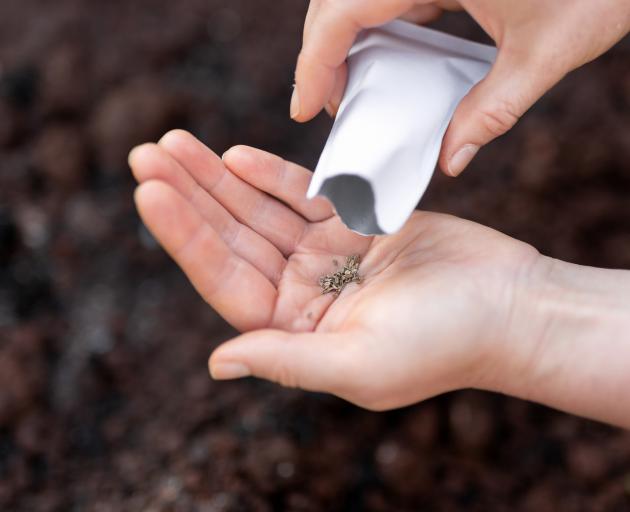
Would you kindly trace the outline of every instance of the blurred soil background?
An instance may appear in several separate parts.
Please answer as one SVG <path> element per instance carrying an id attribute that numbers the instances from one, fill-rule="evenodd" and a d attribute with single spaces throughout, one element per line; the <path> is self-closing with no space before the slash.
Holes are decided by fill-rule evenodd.
<path id="1" fill-rule="evenodd" d="M 299 47 L 306 0 L 56 0 L 0 1 L 0 511 L 176 511 L 180 512 L 285 511 L 630 511 L 630 433 L 505 397 L 471 391 L 454 393 L 402 410 L 380 414 L 363 411 L 331 397 L 284 389 L 262 382 L 214 383 L 207 376 L 206 361 L 212 347 L 234 333 L 202 300 L 141 225 L 132 205 L 133 182 L 125 162 L 128 149 L 176 127 L 189 129 L 220 154 L 236 142 L 258 146 L 312 167 L 332 123 L 324 116 L 302 127 L 287 118 L 293 67 Z M 482 222 L 531 243 L 548 255 L 584 264 L 630 268 L 630 41 L 626 39 L 601 59 L 572 74 L 541 101 L 511 133 L 487 147 L 461 179 L 451 180 L 437 174 L 421 207 L 451 213 Z M 483 37 L 467 18 L 451 14 L 437 25 L 464 36 Z"/>

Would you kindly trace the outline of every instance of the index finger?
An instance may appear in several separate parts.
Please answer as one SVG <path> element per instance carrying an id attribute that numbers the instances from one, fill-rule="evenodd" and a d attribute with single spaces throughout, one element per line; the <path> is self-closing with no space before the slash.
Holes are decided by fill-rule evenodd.
<path id="1" fill-rule="evenodd" d="M 337 70 L 343 63 L 358 33 L 363 29 L 380 25 L 394 19 L 410 10 L 416 2 L 411 0 L 312 0 L 305 28 L 302 49 L 298 58 L 296 70 L 296 86 L 298 107 L 293 113 L 292 118 L 297 121 L 306 121 L 317 115 L 328 101 L 334 89 Z"/>

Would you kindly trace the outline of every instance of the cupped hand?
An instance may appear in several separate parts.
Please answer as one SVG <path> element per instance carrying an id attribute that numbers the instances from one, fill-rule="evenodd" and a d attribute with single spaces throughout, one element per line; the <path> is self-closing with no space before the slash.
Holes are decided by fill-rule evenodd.
<path id="1" fill-rule="evenodd" d="M 534 249 L 490 229 L 446 215 L 416 212 L 399 234 L 366 238 L 346 229 L 325 198 L 305 199 L 311 172 L 263 151 L 241 146 L 230 149 L 221 159 L 187 132 L 172 131 L 157 144 L 141 145 L 130 154 L 130 163 L 137 181 L 136 204 L 145 224 L 191 280 L 202 297 L 243 334 L 219 347 L 209 360 L 212 376 L 221 379 L 255 376 L 306 389 L 329 392 L 373 410 L 406 405 L 447 390 L 479 385 L 501 365 L 502 346 L 513 328 L 511 314 L 518 297 L 519 283 L 540 257 Z M 353 254 L 361 255 L 361 283 L 349 283 L 338 296 L 322 293 L 318 277 L 334 272 Z"/>
<path id="2" fill-rule="evenodd" d="M 440 159 L 441 170 L 452 176 L 460 174 L 482 146 L 508 131 L 539 98 L 569 72 L 601 55 L 630 31 L 630 2 L 626 0 L 527 0 L 311 0 L 304 29 L 303 47 L 298 58 L 295 78 L 296 84 L 291 104 L 291 116 L 298 121 L 308 121 L 324 107 L 332 116 L 337 111 L 345 87 L 347 72 L 344 59 L 360 29 L 377 26 L 400 16 L 422 24 L 438 17 L 442 9 L 465 8 L 496 43 L 499 49 L 498 58 L 489 75 L 469 92 L 457 108 L 443 141 Z"/>

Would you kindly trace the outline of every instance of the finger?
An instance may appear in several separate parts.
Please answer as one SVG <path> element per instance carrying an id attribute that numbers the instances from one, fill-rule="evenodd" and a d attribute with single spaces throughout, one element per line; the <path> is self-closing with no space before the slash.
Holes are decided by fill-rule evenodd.
<path id="1" fill-rule="evenodd" d="M 214 379 L 222 380 L 253 376 L 269 380 L 287 387 L 345 395 L 354 384 L 357 359 L 351 356 L 349 335 L 340 333 L 293 333 L 277 330 L 259 330 L 238 337 L 220 346 L 212 355 L 209 362 L 210 373 Z"/>
<path id="2" fill-rule="evenodd" d="M 325 198 L 317 197 L 310 200 L 306 198 L 306 192 L 312 176 L 311 172 L 300 166 L 286 161 L 279 157 L 268 152 L 245 146 L 234 146 L 223 155 L 223 160 L 226 166 L 236 175 L 253 186 L 273 196 L 287 204 L 295 211 L 312 222 L 322 221 L 332 216 L 333 212 L 331 204 Z"/>
<path id="3" fill-rule="evenodd" d="M 293 253 L 306 228 L 306 221 L 296 213 L 281 203 L 273 199 L 263 192 L 240 179 L 229 171 L 218 156 L 189 133 L 181 130 L 175 130 L 166 134 L 159 143 L 180 165 L 188 171 L 195 181 L 222 205 L 240 222 L 248 226 L 268 240 L 286 256 Z"/>
<path id="4" fill-rule="evenodd" d="M 199 186 L 191 176 L 160 146 L 153 144 L 145 144 L 132 150 L 129 156 L 129 163 L 136 179 L 141 183 L 151 180 L 160 180 L 169 184 L 195 208 L 205 221 L 209 223 L 222 239 L 236 254 L 249 262 L 260 271 L 277 287 L 287 261 L 275 246 L 250 228 L 240 223 L 219 203 Z"/>
<path id="5" fill-rule="evenodd" d="M 476 154 L 480 147 L 511 129 L 521 116 L 550 88 L 562 78 L 565 72 L 559 72 L 551 62 L 541 62 L 539 59 L 500 52 L 496 62 L 488 76 L 474 87 L 458 106 L 443 140 L 440 158 L 440 166 L 447 175 L 456 176 L 462 172 Z"/>
<path id="6" fill-rule="evenodd" d="M 202 297 L 222 316 L 238 330 L 249 330 L 264 327 L 270 323 L 277 294 L 274 286 L 264 275 L 229 249 L 210 225 L 206 223 L 196 209 L 168 184 L 160 181 L 148 181 L 138 186 L 135 195 L 136 204 L 144 223 L 184 272 Z"/>
<path id="7" fill-rule="evenodd" d="M 338 67 L 345 61 L 349 50 L 360 30 L 379 25 L 396 18 L 413 7 L 415 0 L 390 0 L 386 1 L 344 0 L 319 2 L 310 17 L 296 68 L 296 84 L 291 106 L 291 116 L 294 120 L 302 122 L 311 119 L 328 103 L 334 90 Z"/>

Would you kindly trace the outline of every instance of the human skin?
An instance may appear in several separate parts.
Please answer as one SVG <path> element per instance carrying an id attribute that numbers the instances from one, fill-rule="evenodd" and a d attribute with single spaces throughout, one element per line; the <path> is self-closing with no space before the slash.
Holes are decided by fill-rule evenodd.
<path id="1" fill-rule="evenodd" d="M 131 151 L 130 164 L 139 185 L 135 194 L 136 205 L 147 227 L 187 275 L 204 300 L 243 334 L 218 347 L 209 360 L 211 375 L 218 380 L 255 376 L 293 387 L 332 393 L 363 407 L 378 410 L 401 407 L 450 390 L 474 387 L 508 394 L 630 428 L 630 272 L 582 267 L 541 256 L 534 248 L 491 229 L 452 216 L 417 211 L 398 234 L 365 238 L 346 229 L 325 198 L 304 199 L 311 172 L 268 153 L 239 145 L 220 158 L 189 134 L 172 130 L 157 144 L 146 144 Z M 342 262 L 350 254 L 361 254 L 361 284 L 349 283 L 338 297 L 321 293 L 318 278 L 335 270 L 333 259 Z"/>
<path id="2" fill-rule="evenodd" d="M 464 8 L 480 25 L 495 42 L 499 50 L 497 60 L 487 77 L 473 88 L 458 106 L 443 140 L 439 163 L 445 173 L 452 176 L 460 174 L 482 146 L 511 129 L 520 117 L 548 90 L 568 73 L 604 53 L 630 31 L 630 2 L 626 0 L 412 0 L 311 0 L 304 28 L 303 46 L 297 61 L 294 92 L 291 103 L 291 118 L 301 122 L 311 119 L 324 107 L 333 117 L 338 107 L 346 84 L 347 72 L 345 61 L 349 49 L 360 29 L 383 24 L 400 16 L 420 24 L 437 18 L 442 10 Z"/>

